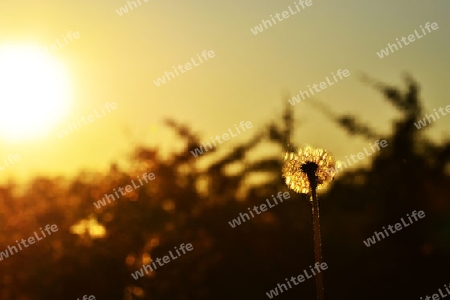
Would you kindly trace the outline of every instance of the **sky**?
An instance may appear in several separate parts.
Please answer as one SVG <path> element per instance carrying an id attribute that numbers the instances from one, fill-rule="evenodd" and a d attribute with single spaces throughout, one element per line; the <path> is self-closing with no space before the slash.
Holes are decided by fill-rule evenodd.
<path id="1" fill-rule="evenodd" d="M 0 48 L 10 45 L 34 45 L 42 49 L 58 42 L 63 45 L 50 52 L 51 57 L 65 69 L 70 87 L 70 103 L 48 130 L 34 139 L 23 140 L 0 137 L 0 163 L 11 154 L 19 154 L 21 159 L 1 170 L 1 182 L 11 179 L 25 180 L 37 175 L 72 175 L 81 170 L 99 171 L 108 169 L 109 164 L 126 157 L 137 144 L 160 147 L 165 154 L 174 151 L 178 145 L 174 134 L 161 123 L 167 117 L 190 126 L 206 142 L 210 136 L 221 135 L 243 120 L 252 122 L 253 128 L 219 146 L 225 150 L 250 137 L 271 120 L 279 120 L 286 101 L 282 96 L 287 93 L 293 96 L 310 85 L 318 84 L 340 69 L 349 71 L 350 75 L 314 95 L 337 113 L 356 114 L 379 132 L 388 133 L 391 129 L 391 121 L 399 116 L 378 92 L 361 82 L 359 74 L 363 73 L 389 84 L 404 87 L 403 74 L 408 71 L 420 84 L 426 113 L 450 104 L 448 89 L 450 41 L 449 1 L 428 1 L 408 0 L 386 1 L 313 1 L 298 12 L 255 35 L 251 30 L 264 20 L 295 7 L 294 1 L 286 0 L 207 1 L 203 0 L 182 1 L 142 0 L 130 11 L 119 10 L 128 4 L 123 0 L 34 1 L 15 0 L 0 2 Z M 299 145 L 306 143 L 326 148 L 339 159 L 361 151 L 369 142 L 348 135 L 310 105 L 312 98 L 294 105 L 296 128 L 294 142 Z M 412 34 L 427 22 L 436 22 L 439 28 L 383 58 L 375 54 L 398 38 Z M 101 109 L 106 103 L 118 105 L 102 116 L 61 138 L 56 134 L 72 123 Z M 429 135 L 437 142 L 449 137 L 450 116 L 435 121 Z M 193 60 L 198 64 L 173 79 L 157 86 L 156 81 L 175 66 L 184 65 Z M 33 114 L 33 103 L 42 99 L 30 97 L 30 103 L 21 109 Z M 215 54 L 199 64 L 198 56 L 204 51 Z M 8 101 L 8 96 L 0 97 L 0 110 Z M 78 37 L 67 40 L 70 31 Z M 23 90 L 31 85 L 24 79 Z"/>

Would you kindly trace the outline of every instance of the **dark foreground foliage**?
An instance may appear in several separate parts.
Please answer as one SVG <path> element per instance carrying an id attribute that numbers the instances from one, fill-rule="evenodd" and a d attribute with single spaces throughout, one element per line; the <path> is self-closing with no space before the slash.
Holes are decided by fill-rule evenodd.
<path id="1" fill-rule="evenodd" d="M 293 132 L 293 113 L 287 107 L 280 122 L 273 122 L 262 128 L 247 142 L 237 146 L 225 154 L 209 152 L 196 159 L 190 152 L 201 143 L 189 128 L 172 121 L 166 123 L 179 134 L 186 147 L 167 160 L 162 160 L 158 149 L 137 148 L 131 160 L 132 168 L 124 171 L 112 164 L 109 174 L 80 174 L 76 179 L 54 178 L 36 178 L 20 196 L 13 185 L 0 187 L 0 252 L 48 224 L 57 224 L 59 231 L 0 262 L 0 299 L 75 299 L 86 294 L 107 300 L 136 299 L 268 299 L 265 293 L 287 278 L 300 275 L 313 261 L 310 209 L 306 198 L 289 191 L 292 198 L 235 228 L 231 228 L 228 222 L 255 205 L 260 205 L 273 194 L 287 189 L 281 178 L 281 153 L 288 145 Z M 368 82 L 403 115 L 393 125 L 393 133 L 379 133 L 353 116 L 338 116 L 316 101 L 315 105 L 351 135 L 359 135 L 371 142 L 376 138 L 387 140 L 390 146 L 372 155 L 372 168 L 341 172 L 327 193 L 321 196 L 322 232 L 325 260 L 330 268 L 324 272 L 327 299 L 410 299 L 432 294 L 448 282 L 447 270 L 450 266 L 449 174 L 450 143 L 434 144 L 424 135 L 430 126 L 419 130 L 413 124 L 424 115 L 418 84 L 408 77 L 406 91 L 372 81 Z M 151 258 L 162 257 L 181 243 L 192 243 L 194 250 L 160 268 L 155 272 L 137 280 L 130 275 Z M 426 218 L 369 247 L 362 242 L 384 226 L 396 223 L 414 210 L 425 210 Z M 123 187 L 146 172 L 154 172 L 156 180 L 99 209 L 92 204 L 115 188 Z M 308 280 L 277 297 L 277 299 L 315 299 L 314 280 Z M 75 234 L 71 227 L 86 219 L 97 220 L 106 230 L 106 236 L 97 239 L 88 232 Z M 255 157 L 254 150 L 272 144 L 279 146 L 278 155 L 271 158 Z M 213 160 L 205 167 L 200 167 L 199 160 Z"/>

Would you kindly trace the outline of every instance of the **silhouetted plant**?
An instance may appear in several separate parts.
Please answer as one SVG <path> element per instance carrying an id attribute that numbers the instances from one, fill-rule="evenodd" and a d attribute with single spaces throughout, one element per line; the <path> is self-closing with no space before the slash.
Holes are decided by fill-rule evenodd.
<path id="1" fill-rule="evenodd" d="M 328 184 L 334 178 L 335 164 L 333 157 L 324 149 L 317 149 L 310 146 L 307 146 L 295 152 L 286 152 L 284 156 L 284 163 L 282 171 L 282 176 L 286 178 L 286 183 L 288 187 L 298 193 L 308 194 L 311 196 L 310 200 L 313 225 L 314 248 L 315 256 L 315 262 L 322 265 L 322 249 L 320 227 L 319 200 L 315 191 Z M 317 299 L 324 300 L 324 294 L 323 273 L 319 272 L 316 276 L 316 283 Z"/>

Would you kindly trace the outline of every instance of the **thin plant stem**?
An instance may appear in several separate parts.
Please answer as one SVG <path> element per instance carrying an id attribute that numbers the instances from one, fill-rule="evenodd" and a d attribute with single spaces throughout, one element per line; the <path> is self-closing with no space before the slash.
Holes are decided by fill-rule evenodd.
<path id="1" fill-rule="evenodd" d="M 322 249 L 320 228 L 320 224 L 319 203 L 318 198 L 316 194 L 316 189 L 315 187 L 311 189 L 312 201 L 311 206 L 313 221 L 314 248 L 315 257 L 315 261 L 321 265 L 322 261 Z M 315 277 L 316 285 L 317 296 L 318 300 L 324 300 L 324 289 L 323 276 L 323 272 L 319 272 Z"/>
<path id="2" fill-rule="evenodd" d="M 303 165 L 302 164 L 301 171 L 307 174 L 309 184 L 310 182 L 311 198 L 312 198 L 311 205 L 313 224 L 314 248 L 315 258 L 315 262 L 321 265 L 322 261 L 322 250 L 321 241 L 320 226 L 319 203 L 318 198 L 316 193 L 317 185 L 317 180 L 316 173 L 318 166 L 317 164 L 310 162 Z M 316 286 L 316 291 L 318 300 L 324 300 L 324 291 L 323 276 L 322 272 L 317 272 L 319 273 L 315 276 Z"/>

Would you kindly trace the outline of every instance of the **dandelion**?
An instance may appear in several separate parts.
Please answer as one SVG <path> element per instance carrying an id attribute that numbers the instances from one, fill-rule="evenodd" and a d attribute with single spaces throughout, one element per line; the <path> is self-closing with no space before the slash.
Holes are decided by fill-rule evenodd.
<path id="1" fill-rule="evenodd" d="M 322 256 L 319 211 L 319 202 L 316 194 L 316 190 L 321 189 L 334 179 L 335 171 L 335 164 L 339 166 L 340 162 L 335 163 L 333 157 L 324 149 L 314 148 L 308 145 L 296 152 L 286 152 L 284 156 L 284 164 L 282 168 L 282 176 L 286 179 L 286 183 L 288 187 L 298 193 L 311 194 L 310 201 L 313 220 L 313 231 L 314 241 L 315 261 L 320 264 L 322 263 Z M 324 300 L 323 275 L 320 271 L 316 276 L 316 282 L 317 296 L 319 300 Z"/>
<path id="2" fill-rule="evenodd" d="M 333 179 L 335 174 L 335 163 L 333 158 L 325 149 L 317 149 L 310 146 L 307 146 L 302 149 L 300 149 L 296 152 L 286 152 L 284 159 L 284 163 L 282 172 L 284 177 L 286 178 L 286 183 L 288 187 L 298 193 L 309 194 L 311 191 L 311 182 L 308 178 L 308 172 L 306 172 L 302 169 L 314 168 L 316 166 L 315 174 L 313 183 L 316 183 L 317 189 L 321 189 Z"/>

